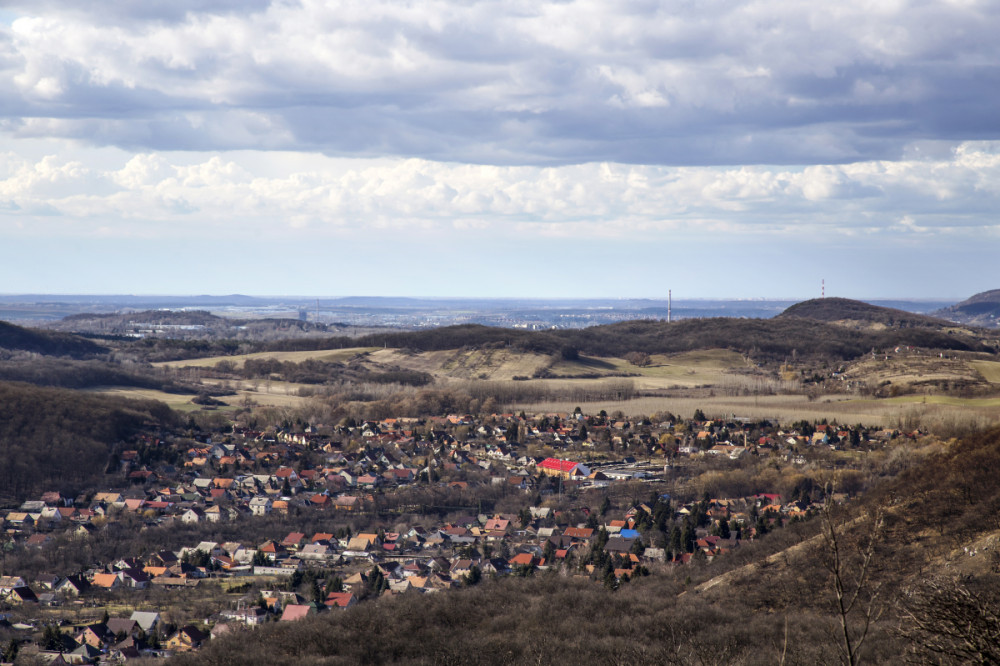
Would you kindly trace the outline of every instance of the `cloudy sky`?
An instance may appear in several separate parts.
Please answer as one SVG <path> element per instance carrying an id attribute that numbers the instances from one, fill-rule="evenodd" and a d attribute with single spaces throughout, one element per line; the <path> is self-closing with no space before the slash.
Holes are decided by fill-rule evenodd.
<path id="1" fill-rule="evenodd" d="M 813 297 L 825 278 L 828 294 L 857 298 L 910 297 L 962 298 L 1000 285 L 1000 2 L 985 1 L 615 0 L 174 0 L 166 3 L 141 0 L 2 0 L 0 8 L 0 293 L 83 293 L 316 295 L 659 297 L 668 289 L 685 297 Z"/>

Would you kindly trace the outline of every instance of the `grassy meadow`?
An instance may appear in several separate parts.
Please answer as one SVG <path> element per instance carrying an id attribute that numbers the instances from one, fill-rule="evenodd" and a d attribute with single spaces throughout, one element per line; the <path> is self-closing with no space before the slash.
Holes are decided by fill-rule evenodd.
<path id="1" fill-rule="evenodd" d="M 963 429 L 1000 421 L 1000 397 L 983 396 L 965 397 L 938 392 L 935 387 L 946 383 L 975 383 L 983 389 L 1000 382 L 1000 362 L 971 357 L 908 353 L 861 358 L 840 369 L 843 379 L 875 386 L 892 385 L 905 393 L 894 397 L 864 398 L 851 394 L 807 395 L 797 371 L 783 374 L 783 380 L 753 364 L 736 351 L 720 349 L 651 355 L 645 365 L 634 365 L 624 358 L 581 356 L 575 360 L 503 347 L 468 348 L 421 352 L 394 348 L 361 347 L 330 350 L 262 353 L 175 361 L 158 365 L 176 370 L 210 368 L 225 360 L 240 368 L 247 359 L 270 359 L 295 363 L 312 360 L 330 363 L 360 363 L 370 369 L 402 369 L 427 373 L 434 378 L 434 387 L 494 393 L 505 408 L 529 412 L 570 412 L 578 406 L 591 414 L 601 410 L 633 416 L 667 411 L 686 417 L 700 409 L 708 415 L 775 419 L 783 422 L 826 419 L 871 426 Z M 274 380 L 200 378 L 205 387 L 234 389 L 235 395 L 219 397 L 227 405 L 218 409 L 236 409 L 249 404 L 290 408 L 306 406 L 312 386 Z M 105 393 L 157 399 L 186 413 L 202 408 L 190 402 L 194 395 L 179 395 L 147 390 L 114 388 Z M 665 397 L 647 396 L 662 391 Z M 835 368 L 816 368 L 821 373 Z"/>
<path id="2" fill-rule="evenodd" d="M 309 360 L 315 360 L 331 363 L 341 363 L 349 361 L 359 355 L 375 351 L 380 348 L 344 348 L 332 350 L 274 352 L 261 352 L 243 355 L 231 355 L 208 357 L 155 363 L 153 367 L 182 368 L 186 367 L 201 368 L 211 368 L 222 362 L 232 362 L 236 368 L 242 368 L 246 360 L 257 360 L 272 359 L 284 362 L 300 363 Z"/>
<path id="3" fill-rule="evenodd" d="M 925 401 L 919 396 L 879 399 L 858 399 L 837 395 L 825 396 L 813 399 L 803 395 L 774 395 L 767 396 L 644 397 L 626 401 L 607 401 L 576 403 L 569 401 L 548 401 L 513 405 L 513 410 L 530 413 L 571 412 L 578 406 L 586 413 L 596 413 L 603 409 L 610 414 L 620 412 L 629 417 L 666 412 L 689 418 L 700 408 L 709 418 L 742 417 L 757 419 L 774 419 L 785 424 L 800 420 L 816 421 L 826 419 L 840 423 L 910 429 L 918 427 L 961 430 L 1000 422 L 1000 399 L 978 400 L 947 399 L 934 400 L 932 395 Z"/>

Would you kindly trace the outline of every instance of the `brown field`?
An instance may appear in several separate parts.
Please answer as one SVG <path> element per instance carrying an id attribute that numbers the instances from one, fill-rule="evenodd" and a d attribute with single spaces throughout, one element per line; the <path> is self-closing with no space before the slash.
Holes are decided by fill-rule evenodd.
<path id="1" fill-rule="evenodd" d="M 152 389 L 145 389 L 129 387 L 103 387 L 89 390 L 92 392 L 105 395 L 145 400 L 155 400 L 165 403 L 173 409 L 183 412 L 198 411 L 201 407 L 191 402 L 195 394 L 175 394 Z"/>
<path id="2" fill-rule="evenodd" d="M 980 383 L 987 372 L 993 371 L 1000 372 L 1000 364 L 981 361 L 971 361 L 961 358 L 912 353 L 902 353 L 885 355 L 854 362 L 849 365 L 843 375 L 846 380 L 862 380 L 873 386 L 885 382 L 901 386 L 942 382 Z"/>
<path id="3" fill-rule="evenodd" d="M 366 359 L 373 363 L 389 366 L 398 366 L 406 369 L 425 372 L 442 379 L 473 379 L 510 380 L 516 376 L 530 377 L 538 370 L 545 367 L 550 361 L 550 357 L 545 355 L 520 352 L 508 349 L 452 350 L 425 352 L 411 354 L 395 349 L 380 349 L 370 354 Z"/>
<path id="4" fill-rule="evenodd" d="M 979 372 L 986 381 L 995 384 L 1000 384 L 1000 362 L 990 361 L 971 361 L 969 364 L 972 368 Z"/>
<path id="5" fill-rule="evenodd" d="M 1000 421 L 1000 400 L 939 402 L 911 396 L 901 399 L 852 399 L 841 396 L 828 396 L 811 400 L 806 396 L 779 395 L 775 396 L 753 396 L 686 398 L 643 398 L 627 401 L 609 401 L 577 404 L 566 401 L 556 401 L 514 405 L 512 409 L 529 413 L 572 412 L 578 405 L 585 413 L 596 413 L 603 409 L 612 414 L 619 411 L 629 417 L 668 412 L 689 419 L 696 409 L 702 409 L 707 416 L 718 418 L 728 417 L 769 418 L 785 423 L 805 419 L 813 422 L 824 418 L 842 423 L 905 428 L 950 426 L 957 427 L 987 425 Z"/>
<path id="6" fill-rule="evenodd" d="M 307 398 L 300 397 L 296 392 L 301 385 L 279 382 L 258 382 L 259 386 L 254 391 L 253 382 L 230 382 L 237 394 L 217 397 L 226 405 L 217 407 L 221 411 L 234 410 L 244 406 L 247 401 L 257 405 L 284 407 L 297 407 L 303 405 Z M 171 408 L 184 413 L 201 411 L 205 408 L 192 402 L 196 394 L 181 394 L 169 393 L 157 390 L 126 387 L 107 387 L 92 390 L 97 393 L 134 399 L 155 400 L 166 403 Z M 222 382 L 216 380 L 202 380 L 204 384 L 217 384 Z"/>
<path id="7" fill-rule="evenodd" d="M 317 360 L 334 363 L 347 361 L 361 354 L 378 350 L 381 348 L 343 348 L 345 349 L 283 352 L 263 352 L 245 355 L 219 356 L 157 363 L 153 366 L 178 368 L 183 367 L 212 367 L 222 361 L 232 362 L 237 367 L 242 367 L 246 360 L 274 359 L 284 362 L 300 363 L 307 360 Z"/>
<path id="8" fill-rule="evenodd" d="M 636 366 L 621 358 L 595 358 L 583 357 L 578 361 L 568 361 L 560 360 L 553 364 L 550 370 L 556 378 L 595 374 L 607 377 L 629 375 L 639 389 L 652 389 L 715 384 L 731 370 L 745 368 L 747 364 L 740 354 L 727 350 L 708 350 L 672 355 L 654 355 L 650 357 L 650 364 L 643 367 Z"/>
<path id="9" fill-rule="evenodd" d="M 637 391 L 696 388 L 712 390 L 711 397 L 671 397 L 582 403 L 566 400 L 518 404 L 510 407 L 531 412 L 572 411 L 577 405 L 589 412 L 622 412 L 630 416 L 669 411 L 687 418 L 700 408 L 709 416 L 737 416 L 778 419 L 782 421 L 834 419 L 842 423 L 862 423 L 870 426 L 905 427 L 994 423 L 1000 419 L 1000 398 L 966 399 L 932 395 L 863 400 L 838 394 L 820 398 L 789 393 L 801 388 L 797 381 L 780 381 L 747 364 L 740 354 L 727 350 L 710 350 L 671 355 L 653 355 L 648 366 L 637 367 L 620 358 L 582 358 L 572 361 L 508 349 L 453 350 L 415 353 L 397 349 L 353 348 L 302 352 L 271 352 L 235 357 L 216 357 L 161 364 L 171 367 L 210 367 L 225 359 L 241 365 L 247 358 L 269 358 L 296 363 L 311 359 L 329 362 L 345 362 L 357 358 L 371 368 L 395 367 L 424 372 L 434 376 L 439 387 L 483 380 L 508 383 L 515 377 L 529 377 L 546 369 L 550 377 L 513 383 L 518 386 L 538 388 L 592 400 L 605 388 L 610 398 L 622 385 Z M 900 388 L 945 382 L 1000 383 L 1000 362 L 904 352 L 860 360 L 843 369 L 843 377 L 873 386 L 888 382 Z M 221 398 L 231 409 L 250 403 L 292 408 L 302 406 L 308 398 L 299 397 L 303 385 L 263 380 L 226 381 L 203 379 L 203 384 L 222 384 L 236 390 L 238 394 Z M 189 401 L 193 397 L 145 390 L 108 389 L 104 392 L 161 400 L 182 412 L 201 409 Z"/>
<path id="10" fill-rule="evenodd" d="M 654 355 L 647 367 L 637 367 L 620 358 L 583 358 L 579 361 L 553 361 L 551 356 L 506 349 L 456 350 L 410 353 L 395 349 L 367 348 L 290 352 L 264 352 L 239 356 L 219 356 L 160 363 L 155 365 L 174 368 L 190 367 L 209 368 L 223 361 L 230 361 L 240 368 L 247 359 L 269 359 L 299 363 L 307 360 L 340 363 L 361 357 L 368 365 L 398 367 L 428 373 L 442 380 L 462 379 L 510 380 L 516 377 L 530 377 L 547 366 L 555 378 L 591 375 L 609 377 L 633 374 L 637 388 L 648 389 L 703 385 L 717 383 L 729 370 L 747 367 L 741 354 L 726 350 L 712 350 L 672 355 Z"/>

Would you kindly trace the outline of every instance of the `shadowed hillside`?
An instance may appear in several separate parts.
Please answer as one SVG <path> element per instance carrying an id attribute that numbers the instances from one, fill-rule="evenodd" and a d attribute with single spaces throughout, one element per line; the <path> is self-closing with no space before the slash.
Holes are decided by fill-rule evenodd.
<path id="1" fill-rule="evenodd" d="M 156 428 L 175 423 L 176 415 L 160 402 L 115 399 L 65 390 L 37 387 L 24 384 L 0 382 L 0 483 L 5 499 L 22 499 L 55 488 L 70 490 L 99 485 L 113 448 L 117 443 L 128 441 L 146 428 Z"/>
<path id="2" fill-rule="evenodd" d="M 798 317 L 828 322 L 855 322 L 863 324 L 879 324 L 889 327 L 920 327 L 939 328 L 952 327 L 952 322 L 929 316 L 916 314 L 896 309 L 873 305 L 860 301 L 843 298 L 830 297 L 805 301 L 789 307 L 776 318 Z"/>
<path id="3" fill-rule="evenodd" d="M 107 349 L 88 340 L 73 335 L 25 328 L 0 321 L 0 350 L 22 351 L 54 356 L 67 356 L 79 358 L 105 353 Z"/>
<path id="4" fill-rule="evenodd" d="M 942 331 L 947 322 L 903 313 L 913 318 L 913 325 L 902 324 L 877 330 L 857 329 L 793 315 L 770 319 L 744 319 L 726 318 L 688 319 L 673 323 L 651 320 L 638 320 L 582 329 L 532 332 L 468 325 L 448 327 L 426 331 L 378 334 L 354 340 L 353 344 L 361 346 L 407 348 L 419 351 L 506 346 L 528 352 L 556 354 L 568 350 L 599 357 L 621 357 L 633 351 L 651 354 L 666 354 L 709 349 L 730 349 L 757 359 L 781 360 L 795 353 L 801 356 L 842 360 L 853 359 L 872 350 L 905 345 L 924 348 L 961 351 L 992 351 L 992 347 L 970 335 Z M 281 344 L 282 349 L 320 349 L 323 341 L 296 341 Z M 343 345 L 345 341 L 327 339 L 326 344 Z M 935 323 L 916 325 L 922 319 Z"/>
<path id="5" fill-rule="evenodd" d="M 962 302 L 935 312 L 934 314 L 946 319 L 964 324 L 995 328 L 1000 326 L 1000 289 L 979 293 Z"/>

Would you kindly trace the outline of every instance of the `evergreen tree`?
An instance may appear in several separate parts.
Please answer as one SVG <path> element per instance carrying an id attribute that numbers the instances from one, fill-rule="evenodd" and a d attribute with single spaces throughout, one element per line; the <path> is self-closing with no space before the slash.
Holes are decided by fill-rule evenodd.
<path id="1" fill-rule="evenodd" d="M 681 544 L 684 551 L 690 553 L 694 552 L 695 548 L 696 535 L 694 523 L 689 519 L 684 522 L 684 527 L 681 534 Z"/>
<path id="2" fill-rule="evenodd" d="M 545 560 L 546 565 L 550 565 L 555 561 L 556 550 L 554 545 L 551 540 L 547 540 L 543 552 L 543 556 Z"/>
<path id="3" fill-rule="evenodd" d="M 675 556 L 684 552 L 681 529 L 676 524 L 671 528 L 669 547 L 672 552 Z"/>
<path id="4" fill-rule="evenodd" d="M 19 643 L 16 639 L 12 638 L 8 643 L 2 654 L 2 658 L 4 662 L 12 663 L 16 660 L 20 647 Z"/>
<path id="5" fill-rule="evenodd" d="M 719 520 L 718 527 L 717 531 L 719 536 L 724 539 L 729 539 L 731 536 L 731 532 L 729 524 L 727 519 L 724 517 Z"/>
<path id="6" fill-rule="evenodd" d="M 41 640 L 41 645 L 44 650 L 51 651 L 62 651 L 63 645 L 62 635 L 58 628 L 54 625 L 46 625 Z"/>
<path id="7" fill-rule="evenodd" d="M 464 581 L 466 585 L 473 586 L 479 583 L 482 579 L 482 571 L 477 565 L 473 565 L 470 569 L 468 574 L 465 577 Z"/>

